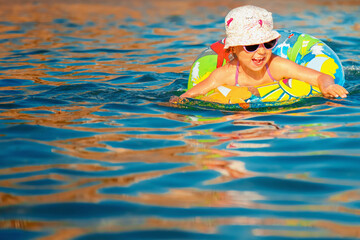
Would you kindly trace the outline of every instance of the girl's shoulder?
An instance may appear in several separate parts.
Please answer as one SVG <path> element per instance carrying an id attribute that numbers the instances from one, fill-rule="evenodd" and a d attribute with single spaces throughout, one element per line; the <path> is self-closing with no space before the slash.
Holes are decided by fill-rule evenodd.
<path id="1" fill-rule="evenodd" d="M 216 69 L 211 73 L 211 77 L 215 79 L 216 79 L 216 81 L 220 82 L 223 84 L 231 84 L 233 81 L 236 71 L 236 66 L 234 66 L 234 64 L 230 62 L 229 62 L 224 65 Z"/>
<path id="2" fill-rule="evenodd" d="M 303 74 L 314 74 L 313 70 L 306 67 L 300 65 L 288 59 L 283 58 L 274 54 L 274 55 L 269 63 L 269 67 L 272 74 L 276 79 L 293 78 L 297 78 L 298 80 L 299 74 L 305 75 Z"/>
<path id="3" fill-rule="evenodd" d="M 274 72 L 283 72 L 281 73 L 287 72 L 287 71 L 296 69 L 298 65 L 294 62 L 288 59 L 280 57 L 280 56 L 273 54 L 268 63 L 268 65 L 271 71 Z"/>
<path id="4" fill-rule="evenodd" d="M 281 57 L 273 53 L 269 61 L 269 65 L 270 67 L 285 68 L 293 65 L 297 65 L 297 64 L 288 59 Z"/>
<path id="5" fill-rule="evenodd" d="M 272 75 L 274 79 L 279 80 L 284 78 L 288 75 L 288 71 L 294 67 L 293 64 L 295 64 L 291 61 L 287 59 L 281 57 L 277 55 L 273 54 L 270 59 L 268 63 L 268 66 Z"/>
<path id="6" fill-rule="evenodd" d="M 226 75 L 230 75 L 235 73 L 236 71 L 236 65 L 234 63 L 230 62 L 229 62 L 224 65 L 216 69 L 215 70 L 214 72 L 218 74 Z"/>
<path id="7" fill-rule="evenodd" d="M 269 66 L 274 65 L 278 65 L 276 64 L 287 62 L 283 60 L 288 60 L 286 59 L 281 57 L 273 53 L 269 61 Z"/>

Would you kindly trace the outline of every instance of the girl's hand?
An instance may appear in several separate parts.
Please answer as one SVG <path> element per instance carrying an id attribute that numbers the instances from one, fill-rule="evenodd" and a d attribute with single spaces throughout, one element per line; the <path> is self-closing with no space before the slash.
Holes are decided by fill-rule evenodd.
<path id="1" fill-rule="evenodd" d="M 320 89 L 322 93 L 325 97 L 329 97 L 338 98 L 336 97 L 346 98 L 348 93 L 348 91 L 343 87 L 337 84 L 329 84 L 331 85 L 324 86 L 320 86 Z"/>
<path id="2" fill-rule="evenodd" d="M 171 104 L 183 104 L 186 99 L 180 96 L 172 96 L 169 101 Z"/>
<path id="3" fill-rule="evenodd" d="M 181 98 L 178 96 L 172 96 L 169 101 L 171 103 L 178 103 L 179 102 Z"/>
<path id="4" fill-rule="evenodd" d="M 338 97 L 345 98 L 347 97 L 348 91 L 343 87 L 339 85 L 334 83 L 334 79 L 329 75 L 325 74 L 322 73 L 318 78 L 318 84 L 320 89 L 322 93 L 325 97 L 336 98 Z"/>

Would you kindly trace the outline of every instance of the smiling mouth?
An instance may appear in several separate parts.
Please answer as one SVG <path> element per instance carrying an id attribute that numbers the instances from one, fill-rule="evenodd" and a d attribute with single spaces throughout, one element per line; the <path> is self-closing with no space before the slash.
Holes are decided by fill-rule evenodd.
<path id="1" fill-rule="evenodd" d="M 265 58 L 265 57 L 261 58 L 253 58 L 252 61 L 253 61 L 255 65 L 259 66 L 260 65 L 264 62 Z"/>

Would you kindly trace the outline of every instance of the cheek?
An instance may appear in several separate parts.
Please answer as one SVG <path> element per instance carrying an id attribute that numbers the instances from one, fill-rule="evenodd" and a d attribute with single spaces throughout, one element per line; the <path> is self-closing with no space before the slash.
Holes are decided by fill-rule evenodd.
<path id="1" fill-rule="evenodd" d="M 271 55 L 272 53 L 272 49 L 266 49 L 267 55 Z"/>

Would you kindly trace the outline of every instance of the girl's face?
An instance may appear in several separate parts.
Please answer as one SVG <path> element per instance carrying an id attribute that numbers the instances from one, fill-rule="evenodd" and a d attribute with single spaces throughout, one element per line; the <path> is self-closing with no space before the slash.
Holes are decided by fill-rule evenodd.
<path id="1" fill-rule="evenodd" d="M 265 65 L 269 60 L 272 54 L 272 49 L 268 49 L 264 48 L 263 44 L 261 44 L 256 51 L 252 52 L 248 52 L 242 47 L 244 46 L 238 46 L 234 48 L 234 51 L 238 57 L 239 61 L 242 66 L 247 68 L 250 70 L 255 71 L 259 71 L 263 69 Z"/>

